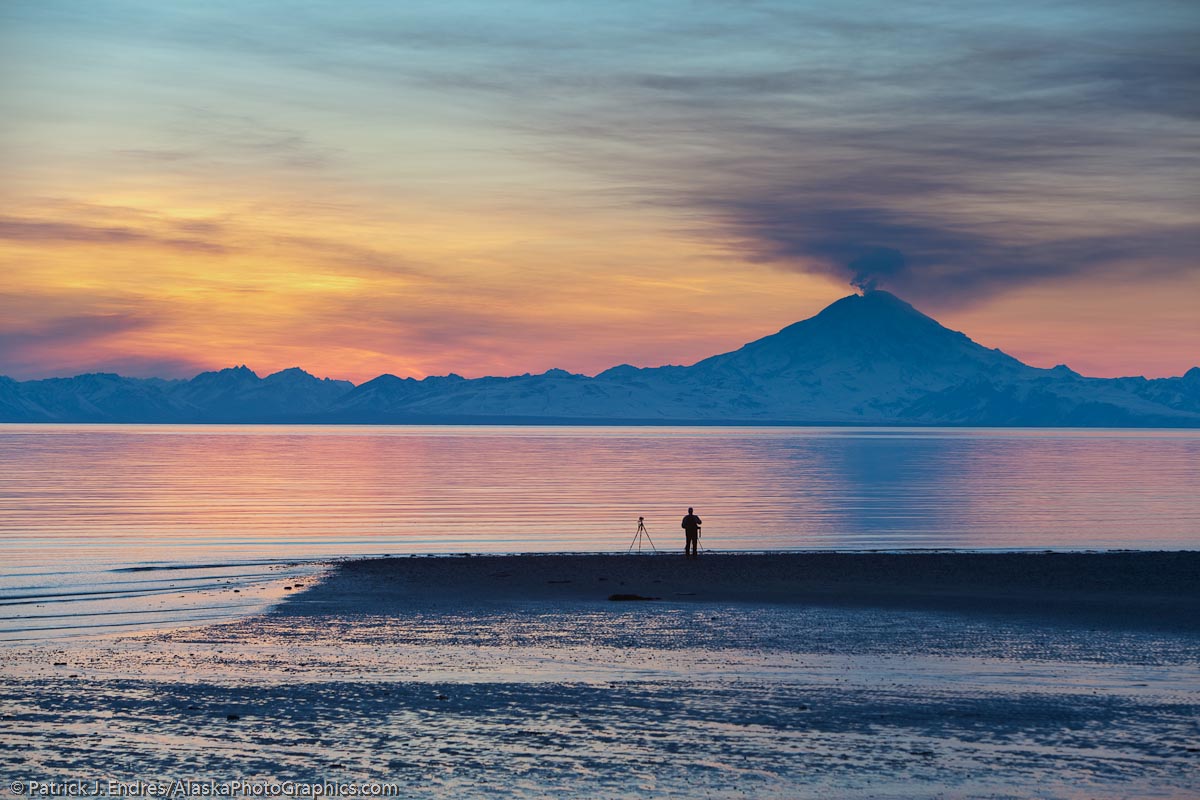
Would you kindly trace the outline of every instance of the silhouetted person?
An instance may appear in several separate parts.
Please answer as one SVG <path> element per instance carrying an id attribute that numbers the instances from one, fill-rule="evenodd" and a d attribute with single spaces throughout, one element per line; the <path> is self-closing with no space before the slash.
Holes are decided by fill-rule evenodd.
<path id="1" fill-rule="evenodd" d="M 700 530 L 702 523 L 701 519 L 693 513 L 693 508 L 688 507 L 688 515 L 683 517 L 681 525 L 685 532 L 685 557 L 698 557 L 698 540 L 700 536 Z"/>

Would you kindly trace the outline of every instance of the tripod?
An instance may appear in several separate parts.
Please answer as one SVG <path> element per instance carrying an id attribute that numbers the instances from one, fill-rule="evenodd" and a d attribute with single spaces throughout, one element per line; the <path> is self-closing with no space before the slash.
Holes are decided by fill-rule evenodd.
<path id="1" fill-rule="evenodd" d="M 653 551 L 658 552 L 644 524 L 644 517 L 639 517 L 637 529 L 634 537 L 626 553 L 631 553 L 635 543 L 639 553 L 642 551 L 642 541 L 643 537 L 648 541 Z"/>

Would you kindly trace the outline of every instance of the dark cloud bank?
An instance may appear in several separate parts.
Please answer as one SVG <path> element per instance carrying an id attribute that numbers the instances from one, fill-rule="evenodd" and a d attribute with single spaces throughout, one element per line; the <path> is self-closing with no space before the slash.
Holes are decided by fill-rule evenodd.
<path id="1" fill-rule="evenodd" d="M 1196 269 L 1200 237 L 1200 6 L 1194 2 L 1090 0 L 900 4 L 867 0 L 823 3 L 658 0 L 650 3 L 588 3 L 413 6 L 359 3 L 297 8 L 282 23 L 266 10 L 244 9 L 236 34 L 221 16 L 180 22 L 165 11 L 176 46 L 262 59 L 292 70 L 396 91 L 432 94 L 480 127 L 528 133 L 528 152 L 514 154 L 507 134 L 499 157 L 554 161 L 597 177 L 597 203 L 620 199 L 677 211 L 695 235 L 726 242 L 733 253 L 789 269 L 825 273 L 855 285 L 887 287 L 932 307 L 971 302 L 1040 280 L 1168 279 Z M 206 111 L 198 121 L 231 129 L 230 139 L 306 161 L 330 157 L 298 132 L 273 129 L 248 133 L 245 118 L 212 119 Z"/>
<path id="2" fill-rule="evenodd" d="M 952 9 L 852 2 L 827 12 L 785 3 L 658 5 L 654 14 L 631 11 L 626 26 L 549 30 L 520 48 L 506 47 L 504 29 L 441 44 L 492 54 L 497 67 L 483 84 L 451 69 L 422 72 L 417 80 L 449 92 L 472 92 L 522 110 L 516 124 L 537 142 L 536 157 L 557 160 L 603 176 L 642 203 L 679 210 L 698 235 L 720 237 L 739 253 L 789 269 L 822 272 L 862 287 L 890 288 L 934 307 L 975 301 L 1046 279 L 1169 278 L 1197 268 L 1200 168 L 1200 6 L 1176 3 L 1070 3 L 1051 6 L 1018 3 L 966 5 Z"/>

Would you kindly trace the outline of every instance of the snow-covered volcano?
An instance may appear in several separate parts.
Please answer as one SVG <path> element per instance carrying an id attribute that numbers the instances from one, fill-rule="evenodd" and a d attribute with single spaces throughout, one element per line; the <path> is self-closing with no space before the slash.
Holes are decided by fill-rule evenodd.
<path id="1" fill-rule="evenodd" d="M 106 374 L 20 383 L 0 378 L 0 420 L 16 421 L 493 422 L 648 422 L 1146 426 L 1200 426 L 1200 368 L 1175 379 L 1088 379 L 1066 368 L 1038 369 L 949 329 L 888 292 L 872 291 L 838 300 L 813 317 L 727 353 L 716 355 L 689 366 L 636 367 L 622 364 L 591 378 L 556 369 L 537 375 L 467 379 L 452 375 L 421 380 L 384 375 L 356 387 L 344 381 L 320 381 L 296 368 L 262 379 L 244 367 L 201 375 L 190 381 L 135 380 Z"/>

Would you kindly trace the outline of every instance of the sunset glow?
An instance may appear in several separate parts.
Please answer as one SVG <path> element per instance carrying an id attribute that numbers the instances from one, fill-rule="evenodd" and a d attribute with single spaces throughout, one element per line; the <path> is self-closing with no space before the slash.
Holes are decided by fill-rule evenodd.
<path id="1" fill-rule="evenodd" d="M 776 331 L 850 292 L 850 279 L 862 273 L 953 327 L 1039 367 L 1063 363 L 1090 375 L 1177 375 L 1200 362 L 1197 175 L 1194 49 L 1182 46 L 1200 26 L 1194 5 L 1153 2 L 1155 14 L 1096 2 L 1050 7 L 1028 3 L 894 14 L 892 4 L 850 3 L 837 12 L 788 4 L 444 4 L 410 6 L 359 2 L 297 7 L 266 3 L 15 2 L 0 8 L 0 150 L 5 176 L 0 217 L 0 374 L 22 379 L 102 371 L 176 378 L 244 362 L 261 375 L 298 364 L 314 374 L 363 381 L 386 371 L 400 376 L 517 374 L 557 367 L 591 374 L 616 364 L 688 363 Z"/>

